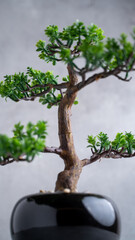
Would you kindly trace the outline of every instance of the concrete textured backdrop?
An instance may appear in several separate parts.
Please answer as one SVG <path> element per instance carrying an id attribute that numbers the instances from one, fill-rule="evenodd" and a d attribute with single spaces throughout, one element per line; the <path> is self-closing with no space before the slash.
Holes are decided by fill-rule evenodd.
<path id="1" fill-rule="evenodd" d="M 86 24 L 95 23 L 104 30 L 106 36 L 115 37 L 119 37 L 121 32 L 130 33 L 135 25 L 135 1 L 133 0 L 72 0 L 6 0 L 0 0 L 0 76 L 2 81 L 4 75 L 26 70 L 27 66 L 44 71 L 52 69 L 55 74 L 67 75 L 66 67 L 62 64 L 58 64 L 55 68 L 39 59 L 35 50 L 35 43 L 40 39 L 44 39 L 44 28 L 51 24 L 57 24 L 60 28 L 72 24 L 77 18 Z M 106 132 L 112 139 L 118 131 L 130 131 L 135 132 L 135 113 L 134 109 L 135 103 L 135 77 L 132 73 L 133 79 L 128 83 L 124 83 L 112 77 L 94 83 L 79 93 L 79 105 L 73 107 L 72 123 L 76 148 L 78 155 L 82 158 L 89 157 L 89 151 L 86 147 L 87 143 L 86 139 L 88 134 L 96 134 L 102 131 Z M 135 179 L 135 159 L 121 159 L 119 160 L 103 160 L 85 168 L 79 181 L 78 188 L 79 191 L 88 191 L 93 193 L 97 193 L 109 196 L 115 201 L 119 209 L 122 221 L 122 227 L 121 240 L 131 240 L 135 239 L 135 207 L 134 203 L 135 195 L 135 189 L 134 185 Z M 37 192 L 41 189 L 53 190 L 57 174 L 63 169 L 63 161 L 54 155 L 45 154 L 34 160 L 31 164 L 25 163 L 14 163 L 4 167 L 0 167 L 0 240 L 11 240 L 9 227 L 11 211 L 16 201 L 24 195 Z M 25 124 L 29 121 L 35 122 L 41 119 L 47 120 L 49 124 L 48 130 L 49 134 L 47 140 L 47 146 L 58 146 L 57 127 L 57 107 L 50 110 L 37 102 L 23 102 L 15 103 L 9 100 L 6 102 L 0 98 L 0 133 L 5 133 L 10 135 L 14 124 L 20 121 Z"/>

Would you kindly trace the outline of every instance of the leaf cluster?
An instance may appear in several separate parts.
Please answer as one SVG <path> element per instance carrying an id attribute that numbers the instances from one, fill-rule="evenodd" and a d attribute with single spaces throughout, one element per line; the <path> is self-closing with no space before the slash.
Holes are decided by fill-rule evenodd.
<path id="1" fill-rule="evenodd" d="M 52 90 L 48 93 L 47 94 L 40 97 L 39 102 L 40 102 L 44 105 L 47 104 L 47 108 L 49 109 L 53 106 L 57 106 L 60 102 L 62 98 L 61 94 L 58 94 L 57 96 L 53 93 L 57 90 L 54 89 Z"/>
<path id="2" fill-rule="evenodd" d="M 27 72 L 26 74 L 22 73 L 11 75 L 7 75 L 4 77 L 4 81 L 0 81 L 0 95 L 5 98 L 7 99 L 8 97 L 14 101 L 18 101 L 22 99 L 26 100 L 31 98 L 33 101 L 35 97 L 39 95 L 39 101 L 43 104 L 48 104 L 49 107 L 52 103 L 57 105 L 57 103 L 60 99 L 60 95 L 57 96 L 57 94 L 55 95 L 56 90 L 53 86 L 58 84 L 58 76 L 54 76 L 52 72 L 48 71 L 46 73 L 40 72 L 42 71 L 35 70 L 30 67 L 27 68 Z M 52 84 L 52 88 L 47 95 L 45 94 L 42 95 Z"/>
<path id="3" fill-rule="evenodd" d="M 65 28 L 60 32 L 57 26 L 52 25 L 48 26 L 45 30 L 45 34 L 47 35 L 49 39 L 49 43 L 45 45 L 45 41 L 39 40 L 36 45 L 38 51 L 40 52 L 39 57 L 47 62 L 51 62 L 55 65 L 57 61 L 64 61 L 65 63 L 69 63 L 74 66 L 73 60 L 79 57 L 80 52 L 84 53 L 83 52 L 83 51 L 87 44 L 87 47 L 95 45 L 99 42 L 103 40 L 104 37 L 102 29 L 93 24 L 89 25 L 91 26 L 86 27 L 83 22 L 77 21 L 76 22 L 72 24 L 72 25 Z"/>
<path id="4" fill-rule="evenodd" d="M 35 125 L 30 122 L 27 125 L 25 130 L 24 127 L 20 122 L 14 126 L 13 135 L 14 133 L 13 137 L 9 138 L 8 136 L 0 134 L 0 162 L 10 159 L 14 159 L 17 161 L 19 157 L 24 157 L 27 162 L 32 161 L 35 156 L 41 151 L 43 151 L 43 150 L 45 146 L 45 141 L 47 133 L 46 130 L 47 126 L 47 122 L 43 121 L 38 121 Z"/>
<path id="5" fill-rule="evenodd" d="M 111 70 L 119 66 L 123 66 L 129 60 L 129 61 L 126 67 L 127 67 L 127 70 L 130 70 L 132 66 L 132 64 L 135 59 L 135 45 L 128 41 L 127 39 L 127 35 L 123 33 L 119 36 L 121 37 L 117 40 L 113 38 L 107 38 L 107 40 L 105 44 L 105 48 L 104 63 L 103 63 L 104 65 L 109 67 Z M 133 52 L 133 55 L 131 59 L 130 60 L 129 58 Z"/>
<path id="6" fill-rule="evenodd" d="M 103 32 L 100 27 L 99 29 L 96 25 L 92 24 L 86 27 L 83 22 L 77 21 L 76 22 L 60 31 L 59 32 L 58 26 L 52 25 L 48 26 L 45 30 L 45 34 L 48 36 L 49 40 L 48 44 L 45 43 L 45 41 L 39 40 L 36 45 L 38 53 L 40 51 L 39 57 L 47 62 L 51 62 L 55 65 L 57 61 L 62 61 L 71 65 L 76 69 L 80 69 L 79 68 L 74 60 L 82 56 L 85 60 L 85 68 L 90 71 L 100 67 L 111 70 L 117 68 L 115 67 L 126 65 L 127 70 L 130 70 L 135 59 L 135 29 L 133 29 L 133 33 L 131 35 L 133 39 L 134 43 L 130 43 L 127 39 L 127 36 L 123 33 L 118 40 L 113 38 L 109 38 L 105 41 L 103 41 L 104 37 Z M 129 60 L 131 54 L 133 55 Z"/>
<path id="7" fill-rule="evenodd" d="M 125 132 L 125 134 L 121 133 L 117 133 L 115 139 L 112 141 L 110 141 L 106 133 L 101 132 L 96 136 L 91 136 L 93 135 L 88 136 L 88 140 L 87 138 L 89 145 L 87 146 L 91 148 L 93 152 L 97 153 L 101 153 L 110 149 L 110 150 L 114 150 L 118 152 L 125 153 L 129 154 L 129 156 L 132 155 L 135 150 L 135 136 L 130 132 Z"/>

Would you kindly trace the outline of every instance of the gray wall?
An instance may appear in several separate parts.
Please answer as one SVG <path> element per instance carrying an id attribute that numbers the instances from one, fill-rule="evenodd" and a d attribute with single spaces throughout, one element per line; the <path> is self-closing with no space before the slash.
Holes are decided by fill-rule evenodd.
<path id="1" fill-rule="evenodd" d="M 26 70 L 27 65 L 44 71 L 53 69 L 55 74 L 67 75 L 66 67 L 60 63 L 55 68 L 39 59 L 35 50 L 35 43 L 40 39 L 44 39 L 44 30 L 47 25 L 52 24 L 57 24 L 61 28 L 72 23 L 77 19 L 83 21 L 87 24 L 94 23 L 101 27 L 104 31 L 106 36 L 111 36 L 118 37 L 121 32 L 130 33 L 135 22 L 134 12 L 135 12 L 135 0 L 82 0 L 37 0 L 0 0 L 0 76 L 2 81 L 3 75 Z M 72 123 L 76 148 L 78 155 L 82 158 L 89 157 L 89 151 L 86 147 L 87 143 L 86 139 L 88 134 L 96 134 L 102 131 L 106 132 L 112 139 L 118 131 L 130 131 L 135 132 L 135 114 L 134 110 L 135 102 L 135 77 L 132 73 L 133 79 L 130 83 L 124 83 L 112 77 L 94 83 L 79 93 L 79 106 L 73 106 Z M 115 201 L 119 209 L 122 220 L 122 231 L 121 240 L 135 239 L 135 230 L 134 226 L 135 220 L 135 207 L 134 203 L 135 195 L 135 190 L 134 186 L 135 178 L 135 159 L 105 160 L 103 160 L 85 168 L 79 181 L 78 188 L 79 191 L 88 191 L 93 193 L 97 193 L 109 196 Z M 53 190 L 57 174 L 63 169 L 63 161 L 54 155 L 45 154 L 35 159 L 31 164 L 25 163 L 14 163 L 4 167 L 0 167 L 0 239 L 5 240 L 10 239 L 9 224 L 11 211 L 16 201 L 21 197 L 27 194 L 38 192 L 40 189 Z M 37 101 L 33 102 L 23 102 L 15 103 L 9 100 L 5 103 L 4 99 L 0 99 L 0 132 L 5 133 L 10 135 L 14 124 L 20 121 L 25 124 L 29 121 L 35 122 L 40 119 L 44 119 L 48 121 L 49 125 L 48 130 L 49 134 L 47 140 L 47 145 L 52 146 L 58 146 L 57 129 L 57 109 L 48 110 Z"/>

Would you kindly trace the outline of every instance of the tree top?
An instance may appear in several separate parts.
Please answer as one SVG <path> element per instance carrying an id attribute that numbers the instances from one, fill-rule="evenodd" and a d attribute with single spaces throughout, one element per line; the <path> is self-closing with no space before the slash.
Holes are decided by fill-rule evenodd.
<path id="1" fill-rule="evenodd" d="M 48 38 L 48 43 L 42 40 L 39 40 L 36 45 L 39 56 L 42 59 L 46 62 L 52 62 L 53 65 L 61 61 L 72 69 L 72 71 L 80 77 L 81 81 L 76 84 L 76 86 L 72 87 L 72 93 L 80 90 L 84 87 L 96 80 L 101 78 L 105 78 L 112 75 L 123 81 L 129 81 L 128 75 L 130 71 L 134 70 L 135 56 L 135 29 L 134 27 L 132 35 L 133 43 L 129 42 L 126 34 L 122 33 L 118 39 L 110 38 L 105 38 L 102 30 L 93 24 L 86 27 L 83 22 L 77 21 L 76 22 L 60 31 L 59 32 L 58 26 L 52 25 L 48 26 L 45 30 L 45 34 Z M 0 82 L 0 95 L 5 98 L 9 98 L 16 102 L 21 100 L 32 101 L 38 98 L 42 104 L 47 104 L 47 107 L 58 106 L 68 88 L 71 90 L 70 79 L 69 75 L 62 78 L 59 76 L 54 76 L 52 72 L 48 71 L 45 73 L 28 67 L 26 73 L 16 73 L 13 75 L 7 75 L 4 77 L 4 81 Z M 80 67 L 78 61 L 80 59 L 85 59 L 82 63 L 82 67 Z M 94 72 L 99 69 L 101 72 L 97 74 Z M 88 72 L 90 76 L 86 78 Z M 74 104 L 78 104 L 76 100 Z M 120 75 L 121 73 L 125 76 Z"/>

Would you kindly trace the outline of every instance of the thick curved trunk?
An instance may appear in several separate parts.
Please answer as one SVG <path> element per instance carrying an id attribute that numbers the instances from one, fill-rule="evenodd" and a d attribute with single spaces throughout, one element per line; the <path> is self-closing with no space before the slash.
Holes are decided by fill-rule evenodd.
<path id="1" fill-rule="evenodd" d="M 71 126 L 71 122 L 70 118 L 71 114 L 71 108 L 74 102 L 78 92 L 74 93 L 73 94 L 71 89 L 78 81 L 76 74 L 73 71 L 69 65 L 68 68 L 69 76 L 70 80 L 70 84 L 68 89 L 59 106 L 58 113 L 58 121 L 59 133 L 60 147 L 62 150 L 61 157 L 64 161 L 65 165 L 65 170 L 58 174 L 55 191 L 62 190 L 68 187 L 73 193 L 76 189 L 76 186 L 82 170 L 82 166 L 81 162 L 76 153 L 75 150 L 72 132 Z"/>

